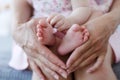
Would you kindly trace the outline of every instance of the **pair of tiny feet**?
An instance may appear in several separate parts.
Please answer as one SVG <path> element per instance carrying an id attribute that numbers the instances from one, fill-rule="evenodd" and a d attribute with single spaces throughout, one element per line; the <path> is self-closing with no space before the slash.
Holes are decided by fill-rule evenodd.
<path id="1" fill-rule="evenodd" d="M 82 27 L 76 24 L 75 24 L 71 27 L 69 27 L 71 28 L 67 30 L 66 34 L 64 34 L 63 39 L 62 37 L 61 43 L 58 48 L 58 53 L 61 55 L 65 55 L 71 52 L 76 48 L 80 46 L 87 41 L 89 37 L 89 33 L 87 29 L 83 26 Z M 52 27 L 52 25 L 50 25 L 47 21 L 43 20 L 40 20 L 37 26 L 37 37 L 41 44 L 44 45 L 51 46 L 55 45 L 56 41 L 56 37 L 57 36 L 53 35 L 57 33 L 57 30 Z"/>

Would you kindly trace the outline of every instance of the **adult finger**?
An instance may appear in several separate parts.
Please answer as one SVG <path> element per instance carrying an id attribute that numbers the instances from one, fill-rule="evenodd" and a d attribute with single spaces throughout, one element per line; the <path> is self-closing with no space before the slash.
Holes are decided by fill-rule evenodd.
<path id="1" fill-rule="evenodd" d="M 81 63 L 81 61 L 83 62 L 84 60 L 86 60 L 88 57 L 91 56 L 92 54 L 96 54 L 97 56 L 99 56 L 99 54 L 101 54 L 104 51 L 104 49 L 102 49 L 103 48 L 100 44 L 98 47 L 96 44 L 99 44 L 96 42 L 96 40 L 94 42 L 91 42 L 92 40 L 89 39 L 85 44 L 83 44 L 84 45 L 87 44 L 86 46 L 89 46 L 87 49 L 86 47 L 83 47 L 83 50 L 82 51 L 79 51 L 74 53 L 74 52 L 72 53 L 73 55 L 70 56 L 70 58 L 68 59 L 69 60 L 71 57 L 72 56 L 73 59 L 71 59 L 71 62 L 70 62 L 71 64 L 68 66 L 71 67 L 71 65 L 73 66 L 75 66 Z M 81 46 L 78 48 L 79 50 L 81 49 Z M 84 53 L 84 54 L 80 55 L 81 53 Z M 89 44 L 86 43 L 88 42 Z M 92 46 L 91 48 L 90 46 Z M 84 50 L 84 52 L 82 52 Z M 100 50 L 102 50 L 100 51 Z M 81 58 L 83 58 L 81 59 Z M 80 48 L 80 49 L 79 48 Z M 74 55 L 75 54 L 75 55 Z M 78 60 L 79 59 L 79 60 Z"/>
<path id="2" fill-rule="evenodd" d="M 41 63 L 36 59 L 34 59 L 36 63 L 42 70 L 46 77 L 47 77 L 47 74 L 50 74 L 52 77 L 55 77 L 53 78 L 58 80 L 59 79 L 59 75 L 54 71 L 49 68 L 47 67 L 49 66 L 43 65 L 45 64 L 41 62 Z M 45 73 L 46 71 L 48 73 L 46 74 Z"/>
<path id="3" fill-rule="evenodd" d="M 93 63 L 94 59 L 95 60 L 97 56 L 98 55 L 94 54 L 90 56 L 86 59 L 75 66 L 71 67 L 67 70 L 69 73 L 75 71 L 77 69 L 81 68 L 90 64 Z"/>
<path id="4" fill-rule="evenodd" d="M 90 47 L 91 41 L 89 39 L 86 43 L 79 47 L 74 50 L 73 53 L 72 53 L 67 61 L 66 65 L 68 69 L 78 58 L 79 60 L 79 57 L 87 51 Z"/>
<path id="5" fill-rule="evenodd" d="M 39 53 L 47 59 L 50 61 L 48 62 L 51 62 L 56 65 L 62 67 L 60 68 L 66 69 L 66 66 L 64 62 L 62 61 L 53 53 L 47 48 L 47 47 L 43 46 L 41 47 L 42 51 L 40 50 L 39 49 Z M 43 50 L 44 50 L 44 51 L 43 52 Z"/>
<path id="6" fill-rule="evenodd" d="M 46 67 L 43 69 L 50 74 L 49 75 L 53 76 L 55 78 L 53 79 L 59 80 L 59 75 L 54 71 Z"/>
<path id="7" fill-rule="evenodd" d="M 54 17 L 50 22 L 51 25 L 54 25 L 59 21 L 64 18 L 62 15 L 58 15 Z M 53 26 L 56 27 L 57 29 L 57 26 Z"/>
<path id="8" fill-rule="evenodd" d="M 64 23 L 64 20 L 61 20 L 57 22 L 54 26 L 57 28 L 61 27 Z"/>
<path id="9" fill-rule="evenodd" d="M 81 62 L 79 66 L 81 68 L 86 66 L 94 62 L 95 60 L 96 62 L 96 58 L 99 56 L 96 54 L 94 54 L 88 57 L 88 58 L 83 61 L 82 60 L 82 64 Z"/>
<path id="10" fill-rule="evenodd" d="M 29 62 L 30 62 L 30 66 L 34 72 L 38 75 L 41 80 L 45 80 L 45 77 L 42 72 L 40 68 L 38 68 L 38 67 L 35 63 L 35 61 L 34 63 L 31 59 Z"/>
<path id="11" fill-rule="evenodd" d="M 95 53 L 97 53 L 97 51 L 93 48 L 95 47 L 93 47 L 89 48 L 88 50 L 85 50 L 87 51 L 83 53 L 85 54 L 80 55 L 78 59 L 69 67 L 73 68 L 71 67 L 75 68 L 73 67 L 77 66 L 88 58 L 92 55 L 95 54 L 96 55 L 100 55 Z"/>
<path id="12" fill-rule="evenodd" d="M 26 53 L 29 58 L 36 58 L 37 57 L 36 50 L 32 50 L 34 49 L 31 47 L 27 48 L 29 47 L 23 47 L 23 49 Z"/>
<path id="13" fill-rule="evenodd" d="M 81 68 L 83 66 L 87 66 L 88 64 L 93 63 L 93 60 L 94 60 L 99 56 L 104 54 L 101 54 L 101 51 L 100 53 L 98 49 L 94 50 L 96 49 L 94 47 L 90 48 L 87 52 L 84 53 L 86 54 L 81 55 L 80 58 L 73 63 L 71 67 L 70 65 L 70 70 L 74 71 L 72 70 L 77 69 L 75 68 L 81 65 Z M 103 53 L 104 53 L 104 52 L 103 51 Z M 93 58 L 94 59 L 92 59 L 92 58 Z M 90 59 L 90 60 L 89 61 L 89 59 Z M 87 60 L 88 60 L 88 61 L 87 62 Z"/>
<path id="14" fill-rule="evenodd" d="M 49 60 L 49 62 L 50 62 L 64 69 L 66 69 L 66 66 L 64 62 L 62 61 L 53 53 L 45 46 L 41 46 L 43 45 L 39 46 L 33 49 L 34 48 L 28 48 L 24 47 L 24 49 L 28 54 L 27 55 L 29 56 L 37 59 L 37 58 L 42 56 Z M 39 51 L 35 50 L 38 48 Z"/>
<path id="15" fill-rule="evenodd" d="M 104 60 L 104 56 L 102 55 L 99 57 L 98 58 L 95 64 L 86 71 L 89 73 L 91 73 L 98 69 L 102 64 Z"/>
<path id="16" fill-rule="evenodd" d="M 52 63 L 47 59 L 42 56 L 38 59 L 43 63 L 41 64 L 43 64 L 47 67 L 53 71 L 58 73 L 60 75 L 65 78 L 67 78 L 67 74 L 68 75 L 66 71 L 60 67 Z M 39 63 L 38 62 L 38 64 L 39 64 Z"/>
<path id="17" fill-rule="evenodd" d="M 50 23 L 53 18 L 59 14 L 54 13 L 56 14 L 53 14 L 47 18 L 47 22 Z"/>
<path id="18" fill-rule="evenodd" d="M 69 29 L 69 27 L 72 27 L 64 22 L 64 24 L 59 27 L 58 30 L 59 31 L 63 31 Z"/>

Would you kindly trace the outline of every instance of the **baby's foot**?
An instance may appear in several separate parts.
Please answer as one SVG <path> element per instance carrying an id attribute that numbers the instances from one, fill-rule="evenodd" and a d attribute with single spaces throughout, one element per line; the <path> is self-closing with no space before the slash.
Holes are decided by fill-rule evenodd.
<path id="1" fill-rule="evenodd" d="M 50 45 L 54 45 L 55 41 L 55 38 L 53 33 L 53 29 L 51 25 L 44 20 L 40 20 L 38 25 L 37 26 L 37 35 L 38 39 L 40 42 L 42 44 L 52 46 Z"/>
<path id="2" fill-rule="evenodd" d="M 76 24 L 74 25 L 68 30 L 61 43 L 58 49 L 59 54 L 64 55 L 68 54 L 69 53 L 75 49 L 76 48 L 80 46 L 85 42 L 88 40 L 89 34 L 88 30 L 84 27 L 79 26 L 79 25 Z"/>

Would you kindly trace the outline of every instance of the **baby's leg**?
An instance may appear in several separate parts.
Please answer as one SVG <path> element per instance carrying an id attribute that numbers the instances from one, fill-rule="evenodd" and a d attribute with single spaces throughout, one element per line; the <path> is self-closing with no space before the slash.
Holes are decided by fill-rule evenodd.
<path id="1" fill-rule="evenodd" d="M 108 12 L 113 2 L 113 0 L 90 0 L 90 3 L 92 4 L 90 4 L 94 9 L 98 11 L 102 11 L 104 13 Z"/>
<path id="2" fill-rule="evenodd" d="M 80 46 L 88 40 L 89 32 L 88 32 L 86 28 L 85 30 L 85 28 L 80 26 L 76 24 L 74 25 L 68 30 L 61 43 L 58 49 L 59 54 L 64 55 L 71 52 L 72 51 L 76 48 Z"/>
<path id="3" fill-rule="evenodd" d="M 89 67 L 84 67 L 84 69 L 80 69 L 75 72 L 75 77 L 76 79 L 74 80 L 117 80 L 115 75 L 113 71 L 111 66 L 112 62 L 112 56 L 113 54 L 111 48 L 110 50 L 110 46 L 108 51 L 104 62 L 99 69 L 92 73 L 87 73 L 86 70 L 91 66 L 93 65 L 87 66 Z"/>
<path id="4" fill-rule="evenodd" d="M 37 36 L 39 41 L 40 39 L 41 44 L 46 45 L 54 45 L 55 41 L 55 37 L 53 33 L 53 29 L 51 25 L 47 22 L 44 20 L 40 20 L 39 24 L 37 26 Z"/>

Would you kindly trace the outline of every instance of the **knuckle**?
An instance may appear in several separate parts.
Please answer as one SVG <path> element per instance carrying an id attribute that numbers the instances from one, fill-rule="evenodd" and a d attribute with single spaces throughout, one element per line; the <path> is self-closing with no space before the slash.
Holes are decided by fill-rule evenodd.
<path id="1" fill-rule="evenodd" d="M 40 53 L 43 57 L 48 58 L 49 58 L 49 54 L 48 54 L 43 50 L 42 49 Z"/>
<path id="2" fill-rule="evenodd" d="M 51 71 L 51 73 L 53 76 L 57 74 L 53 71 Z"/>
<path id="3" fill-rule="evenodd" d="M 43 70 L 41 69 L 45 70 L 46 66 L 44 64 L 40 63 L 38 64 L 36 65 L 38 65 L 40 70 Z"/>
<path id="4" fill-rule="evenodd" d="M 60 73 L 63 73 L 63 70 L 62 69 L 58 69 L 59 74 Z"/>
<path id="5" fill-rule="evenodd" d="M 42 50 L 41 53 L 43 55 L 45 55 L 45 51 Z M 47 55 L 47 54 L 46 53 L 46 55 Z"/>
<path id="6" fill-rule="evenodd" d="M 72 66 L 71 70 L 73 70 L 77 67 L 79 66 L 77 65 L 73 65 L 75 66 Z"/>
<path id="7" fill-rule="evenodd" d="M 87 58 L 87 56 L 82 56 L 81 58 L 80 56 L 79 63 L 83 61 L 83 60 Z"/>
<path id="8" fill-rule="evenodd" d="M 80 49 L 78 48 L 76 48 L 75 51 L 76 53 L 80 53 Z"/>
<path id="9" fill-rule="evenodd" d="M 51 57 L 50 54 L 46 54 L 43 50 L 43 55 L 48 59 Z"/>
<path id="10" fill-rule="evenodd" d="M 75 62 L 75 58 L 71 58 L 71 62 Z"/>
<path id="11" fill-rule="evenodd" d="M 56 66 L 55 65 L 51 65 L 51 68 L 56 71 L 58 70 Z"/>
<path id="12" fill-rule="evenodd" d="M 49 69 L 45 67 L 44 66 L 44 70 L 49 73 L 51 73 Z"/>

